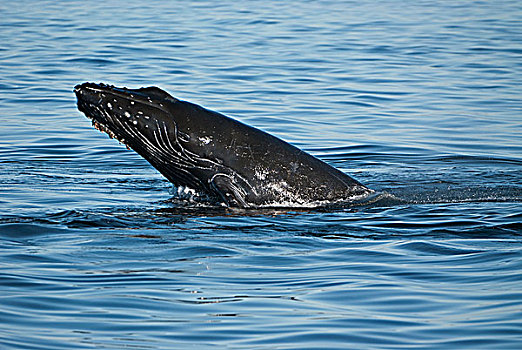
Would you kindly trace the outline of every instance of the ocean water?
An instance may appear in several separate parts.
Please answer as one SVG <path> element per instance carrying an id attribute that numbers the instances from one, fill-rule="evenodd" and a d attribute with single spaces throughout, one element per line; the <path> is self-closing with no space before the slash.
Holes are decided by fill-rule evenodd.
<path id="1" fill-rule="evenodd" d="M 0 4 L 0 349 L 472 349 L 522 349 L 522 3 L 518 1 L 243 1 L 21 1 Z M 201 104 L 271 133 L 319 157 L 376 190 L 401 198 L 401 203 L 376 203 L 337 209 L 235 210 L 197 206 L 175 197 L 171 185 L 140 157 L 92 128 L 89 121 L 77 111 L 72 87 L 87 80 L 131 87 L 157 85 L 178 98 Z"/>

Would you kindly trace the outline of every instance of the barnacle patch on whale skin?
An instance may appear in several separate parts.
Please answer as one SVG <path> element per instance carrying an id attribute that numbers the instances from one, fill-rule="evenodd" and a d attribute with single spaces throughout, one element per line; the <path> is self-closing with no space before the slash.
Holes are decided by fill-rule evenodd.
<path id="1" fill-rule="evenodd" d="M 127 144 L 125 139 L 123 137 L 119 137 L 103 123 L 98 121 L 93 118 L 89 117 L 94 128 L 99 131 L 103 133 L 106 133 L 109 137 L 109 138 L 117 140 L 120 144 L 122 144 L 129 150 L 131 149 L 129 145 Z"/>

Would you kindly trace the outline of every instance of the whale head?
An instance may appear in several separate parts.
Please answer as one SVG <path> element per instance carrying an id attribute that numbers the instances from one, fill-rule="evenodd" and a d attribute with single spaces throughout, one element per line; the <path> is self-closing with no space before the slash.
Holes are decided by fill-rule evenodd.
<path id="1" fill-rule="evenodd" d="M 176 186 L 183 186 L 214 197 L 230 205 L 246 206 L 244 199 L 249 187 L 237 174 L 234 170 L 224 165 L 223 160 L 212 155 L 211 136 L 200 133 L 206 129 L 201 127 L 209 122 L 200 118 L 202 107 L 176 99 L 166 92 L 156 87 L 150 87 L 135 89 L 121 88 L 105 84 L 83 83 L 73 88 L 77 98 L 78 109 L 86 115 L 97 129 L 116 139 L 142 156 L 171 182 Z"/>
<path id="2" fill-rule="evenodd" d="M 86 83 L 75 86 L 74 91 L 77 97 L 79 110 L 92 120 L 93 125 L 99 130 L 107 133 L 114 138 L 134 149 L 149 143 L 157 147 L 160 143 L 154 139 L 160 135 L 155 135 L 159 130 L 161 126 L 171 126 L 172 120 L 165 108 L 164 104 L 166 100 L 174 102 L 177 100 L 159 88 L 154 87 L 135 89 L 119 88 L 105 84 Z"/>

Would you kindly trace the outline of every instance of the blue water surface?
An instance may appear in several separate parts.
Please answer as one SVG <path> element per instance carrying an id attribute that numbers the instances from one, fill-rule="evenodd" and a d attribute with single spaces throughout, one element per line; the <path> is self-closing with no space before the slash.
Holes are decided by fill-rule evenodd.
<path id="1" fill-rule="evenodd" d="M 405 349 L 522 349 L 522 2 L 518 1 L 326 1 L 60 1 L 0 2 L 0 349 Z M 376 190 L 401 198 L 401 202 L 382 202 L 332 210 L 234 210 L 196 206 L 176 197 L 170 184 L 141 157 L 93 129 L 89 121 L 77 111 L 72 87 L 87 80 L 131 87 L 157 85 L 179 98 L 201 104 L 271 133 L 319 157 Z"/>

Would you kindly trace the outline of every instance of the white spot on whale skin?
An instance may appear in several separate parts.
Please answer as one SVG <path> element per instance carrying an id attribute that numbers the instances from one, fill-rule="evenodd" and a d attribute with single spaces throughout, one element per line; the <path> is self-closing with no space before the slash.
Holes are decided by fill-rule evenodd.
<path id="1" fill-rule="evenodd" d="M 267 177 L 269 173 L 268 169 L 257 168 L 255 171 L 255 176 L 260 180 L 265 180 Z"/>
<path id="2" fill-rule="evenodd" d="M 134 101 L 130 101 L 130 104 L 133 105 L 136 103 Z"/>
<path id="3" fill-rule="evenodd" d="M 136 125 L 139 123 L 135 120 L 134 120 L 131 122 L 135 125 Z"/>
<path id="4" fill-rule="evenodd" d="M 209 144 L 212 140 L 212 138 L 208 136 L 203 136 L 205 137 L 199 137 L 199 140 L 203 146 L 203 144 L 205 145 Z"/>
<path id="5" fill-rule="evenodd" d="M 131 116 L 129 112 L 127 111 L 123 114 L 128 118 L 132 117 Z"/>
<path id="6" fill-rule="evenodd" d="M 107 107 L 110 109 L 112 109 L 112 104 L 111 103 L 107 103 Z"/>

